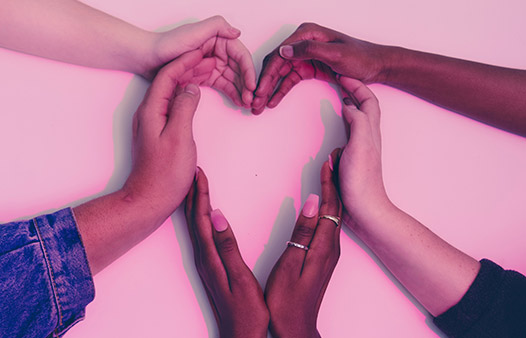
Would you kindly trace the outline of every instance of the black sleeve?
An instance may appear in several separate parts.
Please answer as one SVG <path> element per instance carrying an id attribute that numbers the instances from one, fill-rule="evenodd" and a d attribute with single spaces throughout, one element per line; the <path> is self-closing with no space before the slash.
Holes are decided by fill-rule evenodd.
<path id="1" fill-rule="evenodd" d="M 494 337 L 502 338 L 511 337 L 515 338 L 526 337 L 526 277 L 515 271 L 503 269 L 498 265 L 486 259 L 480 260 L 481 266 L 480 271 L 472 284 L 462 299 L 454 306 L 434 319 L 434 324 L 450 337 L 475 338 Z"/>

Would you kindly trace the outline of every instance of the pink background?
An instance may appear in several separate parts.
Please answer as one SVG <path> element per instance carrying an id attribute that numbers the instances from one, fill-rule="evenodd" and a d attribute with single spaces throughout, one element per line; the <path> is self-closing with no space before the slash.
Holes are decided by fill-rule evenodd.
<path id="1" fill-rule="evenodd" d="M 77 204 L 119 188 L 130 168 L 130 120 L 148 85 L 144 80 L 129 74 L 72 66 L 0 49 L 0 144 L 2 159 L 0 167 L 0 223 Z M 451 243 L 478 259 L 488 257 L 505 266 L 526 273 L 524 241 L 526 234 L 526 140 L 466 119 L 391 88 L 375 85 L 371 87 L 381 101 L 384 175 L 388 192 L 393 201 Z M 232 225 L 245 259 L 263 285 L 271 268 L 285 246 L 298 210 L 310 192 L 319 193 L 319 170 L 331 149 L 345 142 L 340 113 L 341 105 L 333 87 L 312 80 L 295 87 L 279 106 L 256 118 L 235 108 L 217 93 L 204 88 L 194 127 L 200 164 L 211 179 L 212 206 L 221 208 Z M 86 3 L 149 30 L 160 29 L 220 14 L 243 32 L 241 38 L 253 55 L 258 74 L 263 57 L 303 21 L 312 21 L 370 41 L 418 49 L 510 67 L 526 68 L 525 6 L 523 1 L 368 1 L 356 2 L 328 0 L 317 2 L 271 0 L 259 2 L 230 0 L 189 2 L 167 1 L 90 0 Z M 200 337 L 217 335 L 214 319 L 193 264 L 191 248 L 180 209 L 158 231 L 94 278 L 98 297 L 87 307 L 87 318 L 72 329 L 66 337 Z M 342 255 L 327 291 L 319 316 L 319 330 L 325 337 L 435 337 L 440 334 L 426 318 L 426 313 L 378 264 L 348 230 L 341 237 Z"/>

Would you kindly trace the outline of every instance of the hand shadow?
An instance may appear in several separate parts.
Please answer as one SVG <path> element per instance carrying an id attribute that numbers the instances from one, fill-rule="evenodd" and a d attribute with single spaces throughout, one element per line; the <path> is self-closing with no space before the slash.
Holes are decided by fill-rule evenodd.
<path id="1" fill-rule="evenodd" d="M 325 132 L 321 147 L 315 158 L 310 158 L 303 168 L 301 178 L 301 194 L 302 206 L 310 193 L 315 193 L 321 196 L 321 191 L 320 174 L 322 165 L 328 158 L 333 149 L 344 145 L 346 141 L 345 129 L 341 117 L 337 114 L 329 100 L 323 99 L 320 103 L 320 113 Z M 262 254 L 255 264 L 253 271 L 258 280 L 264 289 L 268 276 L 274 265 L 285 249 L 285 242 L 290 239 L 296 220 L 296 212 L 294 208 L 294 200 L 290 197 L 286 197 L 283 201 L 273 226 L 271 234 Z"/>

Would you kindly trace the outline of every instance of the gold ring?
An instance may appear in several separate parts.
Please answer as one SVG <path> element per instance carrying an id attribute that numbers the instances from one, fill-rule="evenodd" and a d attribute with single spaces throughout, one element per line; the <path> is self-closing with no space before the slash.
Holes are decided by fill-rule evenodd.
<path id="1" fill-rule="evenodd" d="M 334 222 L 337 228 L 340 224 L 341 220 L 339 217 L 330 215 L 322 215 L 317 219 L 328 219 Z"/>

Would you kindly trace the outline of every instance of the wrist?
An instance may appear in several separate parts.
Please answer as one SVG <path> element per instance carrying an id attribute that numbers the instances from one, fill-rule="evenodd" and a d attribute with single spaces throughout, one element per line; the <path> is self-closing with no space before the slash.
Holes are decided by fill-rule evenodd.
<path id="1" fill-rule="evenodd" d="M 269 327 L 270 332 L 274 338 L 317 338 L 321 337 L 316 327 L 309 327 L 305 325 L 305 323 L 298 324 L 294 324 L 290 321 L 281 322 L 271 321 Z"/>
<path id="2" fill-rule="evenodd" d="M 159 40 L 161 39 L 161 33 L 147 31 L 143 31 L 137 39 L 138 45 L 137 45 L 134 59 L 133 72 L 149 80 L 153 80 L 160 67 L 163 65 L 160 58 L 158 51 Z"/>
<path id="3" fill-rule="evenodd" d="M 137 211 L 137 217 L 152 224 L 152 225 L 157 226 L 161 224 L 174 212 L 177 207 L 172 205 L 169 206 L 158 198 L 154 198 L 147 195 L 139 193 L 135 188 L 125 184 L 124 187 L 115 193 L 120 205 L 123 205 L 125 208 Z"/>
<path id="4" fill-rule="evenodd" d="M 380 70 L 376 79 L 375 83 L 387 84 L 393 82 L 393 77 L 396 73 L 396 69 L 400 64 L 401 60 L 405 57 L 403 56 L 405 49 L 400 47 L 392 46 L 380 46 L 380 52 L 378 53 L 380 56 L 381 62 Z"/>
<path id="5" fill-rule="evenodd" d="M 357 233 L 365 231 L 379 224 L 384 224 L 385 220 L 395 213 L 398 209 L 390 200 L 387 195 L 379 197 L 364 204 L 366 207 L 352 208 L 345 208 L 349 214 L 349 217 L 344 219 L 345 223 L 353 232 Z"/>

